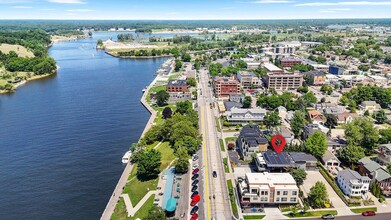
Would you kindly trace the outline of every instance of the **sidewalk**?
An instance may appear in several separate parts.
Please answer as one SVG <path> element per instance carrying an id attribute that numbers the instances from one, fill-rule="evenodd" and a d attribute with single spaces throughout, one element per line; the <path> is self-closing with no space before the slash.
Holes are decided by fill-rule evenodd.
<path id="1" fill-rule="evenodd" d="M 122 194 L 121 197 L 123 197 L 126 206 L 127 214 L 128 212 L 128 217 L 131 217 L 135 215 L 136 213 L 144 204 L 149 198 L 152 194 L 156 195 L 156 191 L 149 191 L 138 203 L 134 208 L 133 206 L 130 199 L 128 194 Z"/>

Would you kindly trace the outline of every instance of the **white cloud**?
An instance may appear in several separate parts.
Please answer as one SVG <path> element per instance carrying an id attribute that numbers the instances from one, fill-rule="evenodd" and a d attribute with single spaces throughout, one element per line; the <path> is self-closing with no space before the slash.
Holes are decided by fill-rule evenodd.
<path id="1" fill-rule="evenodd" d="M 296 1 L 286 0 L 259 0 L 257 1 L 252 2 L 250 3 L 263 4 L 276 4 L 287 3 L 291 3 Z"/>
<path id="2" fill-rule="evenodd" d="M 22 9 L 29 9 L 33 7 L 29 6 L 14 6 L 11 8 Z"/>
<path id="3" fill-rule="evenodd" d="M 71 12 L 92 12 L 97 10 L 89 9 L 71 9 L 66 11 Z"/>
<path id="4" fill-rule="evenodd" d="M 391 1 L 378 1 L 374 2 L 366 1 L 347 1 L 343 2 L 313 2 L 296 4 L 295 6 L 374 6 L 391 5 Z"/>
<path id="5" fill-rule="evenodd" d="M 48 0 L 48 1 L 53 3 L 68 4 L 86 4 L 86 2 L 82 0 Z"/>

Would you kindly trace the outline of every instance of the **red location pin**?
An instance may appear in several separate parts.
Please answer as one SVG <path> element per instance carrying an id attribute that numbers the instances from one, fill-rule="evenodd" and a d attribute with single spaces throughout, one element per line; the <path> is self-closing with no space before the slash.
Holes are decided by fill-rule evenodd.
<path id="1" fill-rule="evenodd" d="M 276 135 L 272 137 L 271 143 L 274 149 L 277 153 L 278 154 L 282 153 L 281 152 L 284 148 L 286 144 L 286 141 L 284 137 L 280 135 Z M 279 141 L 279 144 L 276 142 Z"/>

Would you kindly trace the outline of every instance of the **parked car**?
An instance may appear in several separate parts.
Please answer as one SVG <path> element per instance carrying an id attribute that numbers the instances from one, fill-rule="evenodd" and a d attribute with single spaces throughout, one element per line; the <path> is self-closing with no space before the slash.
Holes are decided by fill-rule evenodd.
<path id="1" fill-rule="evenodd" d="M 191 198 L 191 199 L 195 197 L 195 196 L 199 194 L 198 191 L 196 191 L 192 193 Z"/>
<path id="2" fill-rule="evenodd" d="M 332 214 L 326 214 L 321 217 L 323 219 L 333 219 L 336 217 Z"/>
<path id="3" fill-rule="evenodd" d="M 157 198 L 155 199 L 153 200 L 157 202 L 159 201 L 159 198 Z"/>
<path id="4" fill-rule="evenodd" d="M 193 170 L 194 169 L 198 168 L 200 166 L 197 164 L 193 164 L 192 168 L 193 166 Z"/>
<path id="5" fill-rule="evenodd" d="M 198 187 L 197 186 L 193 186 L 191 190 L 193 192 L 197 191 Z"/>
<path id="6" fill-rule="evenodd" d="M 195 206 L 200 200 L 200 195 L 196 195 L 196 196 L 192 198 L 192 200 L 190 204 L 191 206 Z"/>
<path id="7" fill-rule="evenodd" d="M 194 186 L 198 184 L 199 183 L 199 179 L 198 181 L 197 179 L 193 181 L 192 186 Z"/>
<path id="8" fill-rule="evenodd" d="M 361 215 L 366 216 L 375 216 L 376 215 L 375 211 L 366 211 L 361 213 L 363 214 Z"/>
<path id="9" fill-rule="evenodd" d="M 193 161 L 194 161 L 198 160 L 198 156 L 196 155 L 194 156 L 193 157 Z"/>
<path id="10" fill-rule="evenodd" d="M 198 178 L 199 176 L 199 174 L 194 174 L 191 179 L 194 180 Z"/>
<path id="11" fill-rule="evenodd" d="M 193 175 L 198 173 L 199 172 L 199 168 L 197 168 L 193 170 L 192 173 Z"/>
<path id="12" fill-rule="evenodd" d="M 217 172 L 215 171 L 213 171 L 213 177 L 216 178 L 217 178 Z"/>
<path id="13" fill-rule="evenodd" d="M 192 215 L 196 213 L 199 209 L 199 207 L 198 206 L 194 206 L 191 210 L 190 214 Z"/>
<path id="14" fill-rule="evenodd" d="M 191 216 L 191 220 L 197 220 L 198 219 L 198 215 L 199 214 L 195 213 Z"/>

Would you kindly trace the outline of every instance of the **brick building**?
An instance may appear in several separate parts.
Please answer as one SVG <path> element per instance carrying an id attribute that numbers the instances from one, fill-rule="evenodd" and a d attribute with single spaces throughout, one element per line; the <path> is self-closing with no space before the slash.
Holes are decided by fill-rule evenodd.
<path id="1" fill-rule="evenodd" d="M 240 93 L 240 85 L 239 81 L 233 78 L 227 77 L 215 77 L 213 80 L 214 91 L 217 98 L 218 97 L 227 97 L 231 94 L 235 94 Z"/>
<path id="2" fill-rule="evenodd" d="M 166 88 L 167 92 L 184 92 L 188 90 L 189 86 L 187 84 L 186 80 L 170 80 L 167 85 Z"/>

